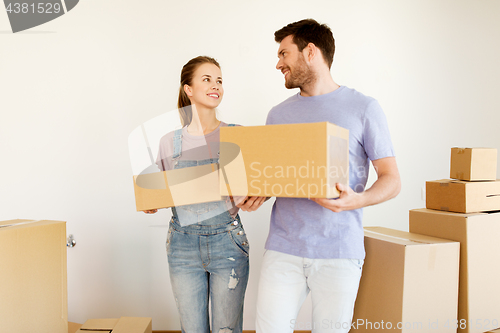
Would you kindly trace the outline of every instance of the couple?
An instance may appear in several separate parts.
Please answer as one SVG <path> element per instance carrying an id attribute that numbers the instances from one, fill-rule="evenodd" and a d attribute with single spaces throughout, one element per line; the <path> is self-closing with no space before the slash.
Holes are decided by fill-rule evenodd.
<path id="1" fill-rule="evenodd" d="M 276 106 L 269 112 L 266 124 L 304 123 L 329 121 L 349 130 L 350 186 L 336 185 L 341 194 L 339 199 L 276 198 L 272 211 L 270 229 L 262 265 L 258 291 L 256 330 L 261 333 L 293 332 L 293 323 L 308 293 L 312 292 L 313 314 L 313 332 L 349 332 L 365 254 L 363 241 L 362 208 L 383 202 L 396 196 L 400 189 L 400 180 L 385 116 L 377 101 L 345 86 L 339 86 L 333 80 L 330 73 L 335 48 L 333 35 L 329 27 L 314 20 L 308 19 L 290 24 L 275 32 L 275 41 L 279 43 L 277 68 L 284 74 L 286 89 L 300 88 L 300 92 Z M 167 251 L 171 282 L 181 321 L 182 333 L 210 333 L 208 304 L 210 298 L 212 317 L 211 332 L 242 332 L 243 304 L 249 271 L 249 245 L 237 211 L 255 211 L 265 202 L 265 197 L 249 197 L 235 204 L 229 200 L 212 203 L 174 207 L 167 238 Z M 232 126 L 217 120 L 215 110 L 223 96 L 222 74 L 218 62 L 210 57 L 198 57 L 189 61 L 182 69 L 178 104 L 183 128 L 165 135 L 161 140 L 157 163 L 162 170 L 167 170 L 218 162 L 219 130 L 221 126 Z M 367 191 L 355 192 L 366 185 L 370 160 L 377 171 L 377 180 Z M 192 154 L 196 147 L 204 147 L 203 153 Z"/>

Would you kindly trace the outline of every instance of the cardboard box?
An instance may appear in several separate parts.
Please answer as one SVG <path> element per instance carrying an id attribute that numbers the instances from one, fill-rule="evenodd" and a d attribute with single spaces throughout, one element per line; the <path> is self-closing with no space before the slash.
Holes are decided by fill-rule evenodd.
<path id="1" fill-rule="evenodd" d="M 122 317 L 115 319 L 91 319 L 86 321 L 76 333 L 148 333 L 152 333 L 152 319 L 148 317 Z"/>
<path id="2" fill-rule="evenodd" d="M 426 208 L 447 211 L 463 213 L 468 213 L 500 210 L 500 181 L 470 182 L 465 181 L 442 179 L 444 180 L 426 181 Z"/>
<path id="3" fill-rule="evenodd" d="M 222 199 L 219 188 L 219 173 L 217 164 L 208 164 L 198 166 L 153 173 L 137 175 L 133 177 L 134 181 L 134 187 L 137 211 L 147 210 L 207 202 L 218 201 Z"/>
<path id="4" fill-rule="evenodd" d="M 462 327 L 459 327 L 459 332 L 466 332 L 470 333 L 483 332 L 500 326 L 500 286 L 498 282 L 500 255 L 500 213 L 486 213 L 464 214 L 445 212 L 426 209 L 416 209 L 410 211 L 410 232 L 453 240 L 461 243 L 458 318 L 462 323 Z"/>
<path id="5" fill-rule="evenodd" d="M 348 130 L 327 122 L 315 123 L 238 127 L 222 127 L 220 133 L 221 195 L 247 196 L 258 196 L 331 198 L 339 196 L 335 183 L 349 184 L 349 134 Z"/>
<path id="6" fill-rule="evenodd" d="M 354 311 L 352 331 L 375 332 L 386 330 L 393 332 L 456 332 L 454 325 L 457 318 L 457 305 L 459 262 L 459 243 L 447 240 L 379 227 L 365 227 L 365 241 L 366 257 Z"/>
<path id="7" fill-rule="evenodd" d="M 79 330 L 82 325 L 82 324 L 75 323 L 71 322 L 68 322 L 68 333 L 75 333 Z"/>
<path id="8" fill-rule="evenodd" d="M 29 220 L 11 220 L 0 222 L 0 332 L 18 333 L 64 333 L 68 332 L 67 278 L 66 227 L 65 222 L 44 220 L 37 221 Z"/>
<path id="9" fill-rule="evenodd" d="M 451 148 L 450 178 L 468 181 L 496 180 L 497 166 L 497 149 L 491 148 Z"/>

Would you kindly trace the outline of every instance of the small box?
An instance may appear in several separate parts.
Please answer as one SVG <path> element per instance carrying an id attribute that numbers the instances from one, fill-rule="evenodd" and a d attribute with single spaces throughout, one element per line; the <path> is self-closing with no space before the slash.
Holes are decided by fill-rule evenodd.
<path id="1" fill-rule="evenodd" d="M 45 333 L 68 333 L 67 267 L 66 222 L 45 220 L 10 220 L 0 222 L 0 331 L 18 333 L 28 332 Z"/>
<path id="2" fill-rule="evenodd" d="M 216 201 L 222 200 L 219 188 L 219 177 L 218 164 L 207 164 L 197 166 L 184 168 L 152 173 L 148 173 L 134 176 L 134 188 L 136 203 L 136 210 L 140 211 L 192 204 Z"/>
<path id="3" fill-rule="evenodd" d="M 148 317 L 122 317 L 115 319 L 91 319 L 86 321 L 80 328 L 76 333 L 147 333 L 152 333 L 152 319 Z"/>
<path id="4" fill-rule="evenodd" d="M 451 148 L 450 178 L 468 181 L 496 180 L 497 166 L 497 149 L 493 148 Z"/>
<path id="5" fill-rule="evenodd" d="M 491 211 L 500 210 L 500 181 L 469 182 L 465 181 L 442 179 L 444 180 L 426 181 L 426 208 L 452 212 L 467 213 Z"/>
<path id="6" fill-rule="evenodd" d="M 338 197 L 339 193 L 336 188 L 336 183 L 349 185 L 349 130 L 327 122 L 319 123 L 293 124 L 240 127 L 222 127 L 220 132 L 221 195 L 250 196 L 263 196 L 317 198 L 331 198 Z"/>
<path id="7" fill-rule="evenodd" d="M 410 232 L 452 240 L 460 242 L 460 266 L 459 289 L 458 316 L 459 332 L 470 333 L 479 333 L 500 327 L 500 286 L 498 282 L 500 255 L 500 213 L 485 213 L 463 214 L 423 209 L 410 210 L 409 217 L 409 226 Z"/>
<path id="8" fill-rule="evenodd" d="M 457 304 L 460 243 L 452 241 L 379 227 L 365 227 L 365 241 L 366 257 L 354 310 L 351 331 L 372 332 L 390 331 L 395 332 L 433 332 L 448 333 L 456 332 L 455 322 L 457 318 Z"/>

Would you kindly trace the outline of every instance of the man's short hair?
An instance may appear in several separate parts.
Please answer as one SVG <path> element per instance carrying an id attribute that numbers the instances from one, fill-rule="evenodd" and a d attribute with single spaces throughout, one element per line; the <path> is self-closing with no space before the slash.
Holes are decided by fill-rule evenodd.
<path id="1" fill-rule="evenodd" d="M 335 41 L 332 33 L 329 27 L 325 24 L 319 24 L 315 19 L 305 19 L 300 21 L 289 24 L 274 33 L 276 43 L 279 43 L 285 38 L 291 34 L 293 37 L 293 41 L 298 47 L 299 51 L 301 51 L 310 43 L 312 43 L 319 48 L 325 61 L 330 69 L 332 64 L 335 50 Z"/>

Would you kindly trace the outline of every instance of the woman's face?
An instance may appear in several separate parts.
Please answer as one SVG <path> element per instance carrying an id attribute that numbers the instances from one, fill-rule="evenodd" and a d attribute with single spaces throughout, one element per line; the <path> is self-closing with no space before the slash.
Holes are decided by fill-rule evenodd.
<path id="1" fill-rule="evenodd" d="M 221 70 L 215 65 L 211 63 L 204 63 L 197 68 L 191 81 L 191 85 L 185 85 L 184 89 L 192 104 L 194 104 L 198 107 L 204 107 L 212 109 L 217 107 L 221 102 L 224 92 L 222 84 L 222 77 Z"/>

